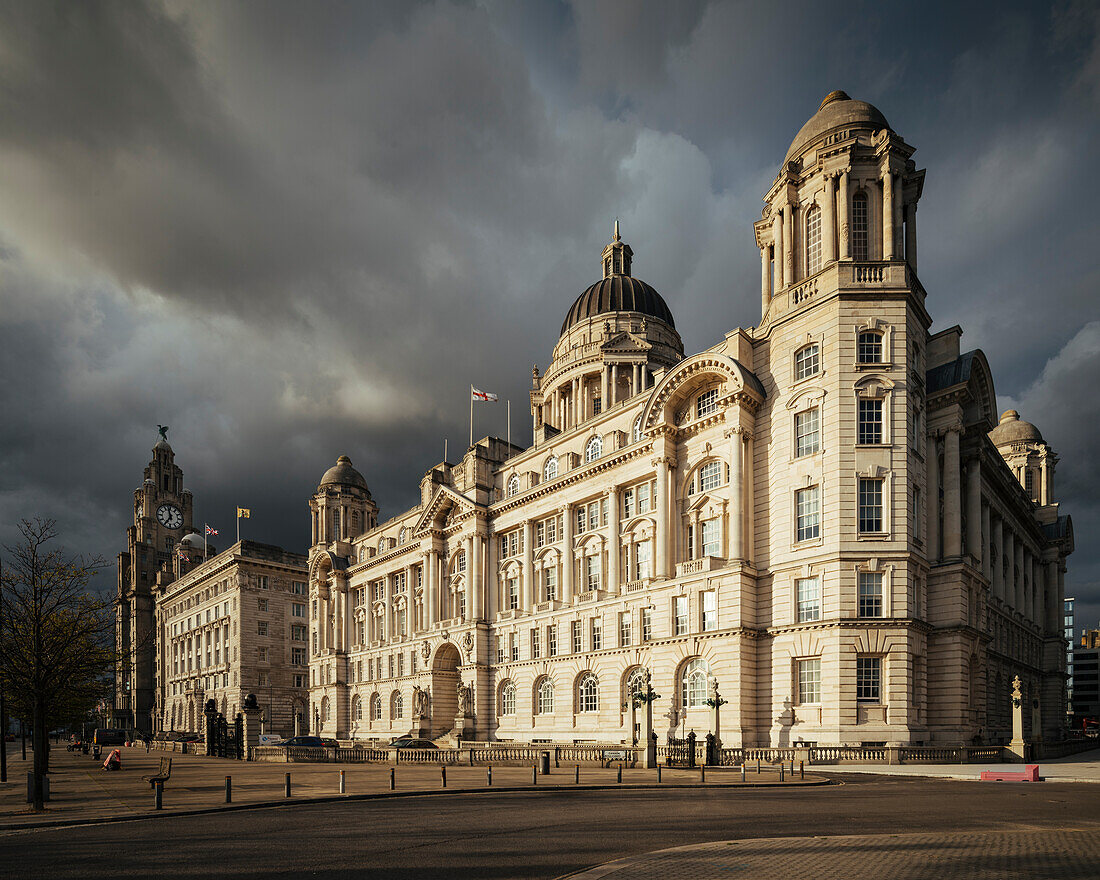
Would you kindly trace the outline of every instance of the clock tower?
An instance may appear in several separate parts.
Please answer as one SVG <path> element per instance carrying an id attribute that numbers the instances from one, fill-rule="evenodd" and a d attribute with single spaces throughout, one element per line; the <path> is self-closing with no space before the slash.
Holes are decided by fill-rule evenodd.
<path id="1" fill-rule="evenodd" d="M 127 530 L 127 550 L 118 555 L 118 587 L 115 601 L 116 623 L 116 647 L 119 658 L 116 670 L 115 725 L 152 733 L 155 685 L 154 667 L 155 637 L 153 588 L 157 580 L 157 573 L 166 567 L 171 570 L 173 549 L 192 529 L 193 500 L 190 491 L 183 488 L 183 472 L 175 463 L 173 450 L 167 440 L 167 428 L 163 427 L 152 451 L 153 457 L 145 469 L 142 486 L 134 491 L 133 523 Z"/>

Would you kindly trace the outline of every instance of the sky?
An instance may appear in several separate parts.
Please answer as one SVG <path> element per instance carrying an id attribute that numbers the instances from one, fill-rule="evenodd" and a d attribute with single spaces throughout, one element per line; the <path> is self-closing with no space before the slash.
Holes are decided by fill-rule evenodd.
<path id="1" fill-rule="evenodd" d="M 385 519 L 417 503 L 419 477 L 449 449 L 455 461 L 468 442 L 468 385 L 499 393 L 502 403 L 477 407 L 476 434 L 507 434 L 505 399 L 512 401 L 512 440 L 529 444 L 531 366 L 545 368 L 565 314 L 578 293 L 601 276 L 600 255 L 616 217 L 635 253 L 633 272 L 663 293 L 690 354 L 759 319 L 759 257 L 751 227 L 793 136 L 833 88 L 877 105 L 928 171 L 919 213 L 920 274 L 936 331 L 959 323 L 965 348 L 983 348 L 992 366 L 999 405 L 1037 424 L 1060 457 L 1054 492 L 1077 531 L 1066 591 L 1078 598 L 1078 630 L 1100 617 L 1100 462 L 1094 438 L 1100 419 L 1100 184 L 1092 166 L 1100 152 L 1100 8 L 1092 3 L 961 3 L 546 2 L 125 2 L 35 3 L 0 0 L 0 544 L 12 544 L 20 517 L 53 517 L 67 549 L 108 559 L 101 585 L 108 587 L 158 425 L 165 423 L 201 523 L 210 522 L 232 541 L 236 505 L 252 508 L 244 536 L 304 551 L 309 540 L 308 500 L 323 472 L 343 453 L 363 472 Z"/>

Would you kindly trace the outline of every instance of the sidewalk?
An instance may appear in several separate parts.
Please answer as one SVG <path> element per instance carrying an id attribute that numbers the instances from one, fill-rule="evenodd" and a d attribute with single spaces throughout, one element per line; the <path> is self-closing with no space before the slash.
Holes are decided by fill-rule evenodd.
<path id="1" fill-rule="evenodd" d="M 978 780 L 982 771 L 1020 772 L 1025 765 L 1000 763 L 975 764 L 928 764 L 882 765 L 853 764 L 839 765 L 814 765 L 814 773 L 839 774 L 859 773 L 904 776 L 936 777 L 969 780 Z M 1040 777 L 1043 781 L 1100 783 L 1100 748 L 1062 758 L 1032 762 L 1038 764 Z"/>
<path id="2" fill-rule="evenodd" d="M 1003 880 L 1008 877 L 1057 877 L 1063 880 L 1086 880 L 1100 876 L 1100 832 L 1091 828 L 1075 829 L 857 836 L 753 839 L 718 842 L 675 848 L 620 860 L 566 876 L 575 880 L 649 880 L 709 880 L 734 876 L 763 880 L 790 880 L 797 877 L 840 878 L 847 880 L 928 880 Z"/>
<path id="3" fill-rule="evenodd" d="M 655 770 L 623 769 L 620 785 L 617 769 L 581 765 L 579 786 L 574 780 L 574 765 L 552 768 L 549 776 L 539 776 L 533 787 L 531 767 L 492 767 L 492 789 L 488 789 L 486 767 L 447 766 L 447 788 L 443 790 L 441 768 L 436 765 L 400 765 L 395 768 L 396 791 L 390 792 L 390 765 L 378 764 L 253 763 L 173 753 L 171 779 L 164 787 L 162 812 L 154 812 L 154 793 L 141 776 L 156 773 L 163 752 L 145 752 L 144 748 L 121 748 L 123 770 L 112 773 L 101 769 L 101 762 L 79 753 L 67 753 L 62 746 L 51 751 L 50 798 L 45 813 L 32 813 L 26 801 L 26 775 L 31 763 L 9 755 L 9 782 L 0 787 L 0 831 L 53 825 L 213 811 L 314 800 L 453 792 L 471 793 L 491 790 L 656 787 Z M 662 786 L 693 787 L 741 786 L 739 769 L 708 770 L 705 782 L 700 783 L 700 770 L 662 770 Z M 828 780 L 816 774 L 780 783 L 777 770 L 765 767 L 761 773 L 748 771 L 747 786 L 812 785 L 825 784 Z M 225 804 L 225 776 L 232 776 L 232 805 Z M 285 775 L 291 773 L 292 799 L 285 799 Z M 346 795 L 339 795 L 339 771 L 345 771 Z"/>

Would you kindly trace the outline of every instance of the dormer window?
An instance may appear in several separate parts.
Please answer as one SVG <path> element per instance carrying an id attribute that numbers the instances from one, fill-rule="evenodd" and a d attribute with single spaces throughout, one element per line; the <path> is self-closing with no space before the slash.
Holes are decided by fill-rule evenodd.
<path id="1" fill-rule="evenodd" d="M 585 456 L 586 463 L 596 461 L 602 454 L 602 437 L 598 436 L 594 436 L 589 441 L 586 447 Z"/>
<path id="2" fill-rule="evenodd" d="M 696 417 L 701 418 L 710 414 L 717 410 L 718 388 L 713 388 L 701 393 L 696 400 Z"/>
<path id="3" fill-rule="evenodd" d="M 795 354 L 795 377 L 796 381 L 804 379 L 817 374 L 820 370 L 820 347 L 818 343 L 813 343 L 798 350 Z"/>
<path id="4" fill-rule="evenodd" d="M 883 335 L 876 331 L 861 331 L 858 337 L 857 360 L 858 364 L 883 364 Z"/>
<path id="5" fill-rule="evenodd" d="M 550 480 L 555 479 L 558 475 L 558 461 L 555 456 L 551 456 L 546 461 L 544 467 L 544 480 Z"/>
<path id="6" fill-rule="evenodd" d="M 632 442 L 639 442 L 642 437 L 642 419 L 640 415 L 634 422 L 632 430 Z"/>
<path id="7" fill-rule="evenodd" d="M 512 474 L 507 482 L 506 493 L 506 497 L 512 497 L 518 494 L 520 490 L 520 482 L 518 474 Z"/>

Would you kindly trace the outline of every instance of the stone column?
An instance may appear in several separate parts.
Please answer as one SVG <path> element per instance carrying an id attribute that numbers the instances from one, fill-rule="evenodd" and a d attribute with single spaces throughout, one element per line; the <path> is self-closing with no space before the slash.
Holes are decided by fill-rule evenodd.
<path id="1" fill-rule="evenodd" d="M 611 382 L 610 375 L 612 368 L 604 365 L 601 375 L 602 385 L 601 390 L 603 405 L 605 409 L 610 407 L 610 392 Z"/>
<path id="2" fill-rule="evenodd" d="M 916 271 L 917 265 L 917 244 L 916 221 L 917 204 L 914 200 L 907 205 L 907 214 L 905 226 L 905 254 L 906 260 L 911 267 Z"/>
<path id="3" fill-rule="evenodd" d="M 944 440 L 944 519 L 943 552 L 944 558 L 954 558 L 961 555 L 961 484 L 959 438 L 959 430 L 953 426 L 947 430 Z"/>
<path id="4" fill-rule="evenodd" d="M 469 619 L 476 621 L 482 619 L 482 604 L 484 588 L 484 538 L 478 529 L 470 540 L 473 551 L 473 568 L 469 581 L 471 585 L 471 594 L 468 606 Z"/>
<path id="5" fill-rule="evenodd" d="M 927 451 L 926 455 L 927 467 L 927 557 L 930 562 L 938 561 L 941 553 L 940 512 L 939 501 L 939 466 L 938 445 L 935 433 L 929 433 L 926 443 Z"/>
<path id="6" fill-rule="evenodd" d="M 573 595 L 573 534 L 572 509 L 571 505 L 567 504 L 560 508 L 562 516 L 562 570 L 561 574 L 562 596 L 562 601 L 568 605 L 572 603 Z"/>
<path id="7" fill-rule="evenodd" d="M 311 517 L 311 546 L 318 544 L 317 514 L 317 511 L 313 511 Z"/>
<path id="8" fill-rule="evenodd" d="M 902 182 L 902 175 L 898 174 L 894 178 L 893 184 L 894 188 L 893 208 L 894 212 L 894 251 L 896 259 L 903 259 L 903 231 Z"/>
<path id="9" fill-rule="evenodd" d="M 617 402 L 617 398 L 619 377 L 619 364 L 612 364 L 611 369 L 611 382 L 608 396 L 604 399 L 604 410 L 608 409 Z"/>
<path id="10" fill-rule="evenodd" d="M 839 232 L 840 260 L 851 260 L 850 239 L 850 212 L 849 189 L 849 171 L 844 171 L 841 176 L 838 196 L 839 206 Z"/>
<path id="11" fill-rule="evenodd" d="M 632 371 L 632 388 L 631 390 L 632 396 L 638 394 L 641 390 L 641 364 L 634 364 Z"/>
<path id="12" fill-rule="evenodd" d="M 822 264 L 825 265 L 836 260 L 836 244 L 835 240 L 836 220 L 835 178 L 830 174 L 825 178 L 825 195 L 826 201 L 823 219 L 822 239 L 823 243 Z"/>
<path id="13" fill-rule="evenodd" d="M 984 551 L 981 510 L 981 474 L 980 459 L 976 457 L 969 462 L 967 470 L 967 552 L 975 561 L 975 566 L 982 570 L 982 561 L 985 555 Z"/>
<path id="14" fill-rule="evenodd" d="M 1022 686 L 1018 676 L 1013 679 L 1011 695 L 1012 731 L 1012 739 L 1008 750 L 1012 753 L 1014 762 L 1023 763 L 1027 757 L 1026 753 L 1027 749 L 1023 731 L 1023 699 Z"/>
<path id="15" fill-rule="evenodd" d="M 1004 547 L 1003 532 L 1003 519 L 991 511 L 992 533 L 992 544 L 997 553 L 996 558 L 990 558 L 991 576 L 994 596 L 1004 602 L 1005 598 L 1005 587 L 1003 573 Z"/>
<path id="16" fill-rule="evenodd" d="M 894 243 L 894 197 L 893 174 L 887 170 L 882 173 L 881 183 L 882 187 L 882 220 L 883 224 L 882 237 L 883 260 L 895 260 Z"/>
<path id="17" fill-rule="evenodd" d="M 989 552 L 989 545 L 992 539 L 991 522 L 991 512 L 989 504 L 981 504 L 981 534 L 982 546 L 981 550 L 982 566 L 983 573 L 992 585 L 993 576 L 992 567 L 992 563 Z"/>
<path id="18" fill-rule="evenodd" d="M 743 438 L 744 430 L 740 425 L 730 428 L 725 432 L 729 442 L 729 453 L 730 479 L 728 489 L 728 508 L 729 530 L 728 553 L 730 561 L 744 559 L 744 473 Z"/>
<path id="19" fill-rule="evenodd" d="M 619 538 L 619 486 L 612 486 L 608 492 L 608 500 L 609 514 L 607 531 L 608 573 L 608 592 L 613 595 L 621 593 L 623 580 L 620 575 L 621 553 L 621 546 Z"/>
<path id="20" fill-rule="evenodd" d="M 1013 568 L 1013 575 L 1015 582 L 1016 608 L 1022 615 L 1027 616 L 1027 601 L 1025 593 L 1024 580 L 1024 542 L 1013 532 L 1014 554 L 1015 564 Z"/>
<path id="21" fill-rule="evenodd" d="M 655 558 L 655 577 L 667 579 L 670 575 L 669 556 L 670 534 L 669 511 L 669 478 L 670 470 L 668 456 L 661 455 L 652 461 L 656 468 L 656 533 L 654 542 Z"/>
<path id="22" fill-rule="evenodd" d="M 582 383 L 579 377 L 572 380 L 572 394 L 573 410 L 571 427 L 578 425 L 583 419 L 583 404 L 581 398 Z"/>
<path id="23" fill-rule="evenodd" d="M 319 607 L 320 605 L 318 625 L 320 632 L 319 645 L 322 650 L 330 647 L 330 628 L 328 624 L 329 612 L 329 600 L 319 595 Z"/>
<path id="24" fill-rule="evenodd" d="M 259 745 L 261 711 L 254 694 L 248 694 L 245 698 L 242 705 L 243 725 L 243 752 L 246 760 L 252 760 L 252 749 Z"/>
<path id="25" fill-rule="evenodd" d="M 783 234 L 785 267 L 784 272 L 785 283 L 788 287 L 795 282 L 794 255 L 794 226 L 793 221 L 794 207 L 788 204 L 784 209 L 784 230 Z"/>
<path id="26" fill-rule="evenodd" d="M 766 245 L 761 248 L 761 313 L 762 317 L 767 313 L 771 297 L 770 264 L 769 254 L 770 246 Z"/>
<path id="27" fill-rule="evenodd" d="M 1059 564 L 1055 559 L 1046 563 L 1044 567 L 1046 571 L 1047 615 L 1046 627 L 1049 632 L 1060 632 L 1062 628 L 1062 621 L 1063 607 L 1058 588 Z"/>
<path id="28" fill-rule="evenodd" d="M 523 609 L 529 613 L 533 610 L 534 605 L 538 600 L 535 588 L 535 576 L 533 562 L 533 523 L 529 520 L 524 523 L 523 530 L 524 549 L 523 554 Z"/>
<path id="29" fill-rule="evenodd" d="M 438 622 L 439 564 L 438 555 L 434 548 L 427 552 L 425 562 L 426 579 L 424 589 L 427 602 L 427 626 L 431 627 Z"/>
<path id="30" fill-rule="evenodd" d="M 1045 613 L 1044 600 L 1045 596 L 1043 588 L 1042 570 L 1039 558 L 1033 555 L 1031 559 L 1031 579 L 1033 594 L 1032 611 L 1032 618 L 1045 633 Z"/>
<path id="31" fill-rule="evenodd" d="M 781 211 L 776 211 L 773 218 L 774 277 L 775 281 L 775 291 L 777 292 L 786 286 L 785 265 L 785 258 L 783 248 L 783 219 Z"/>

